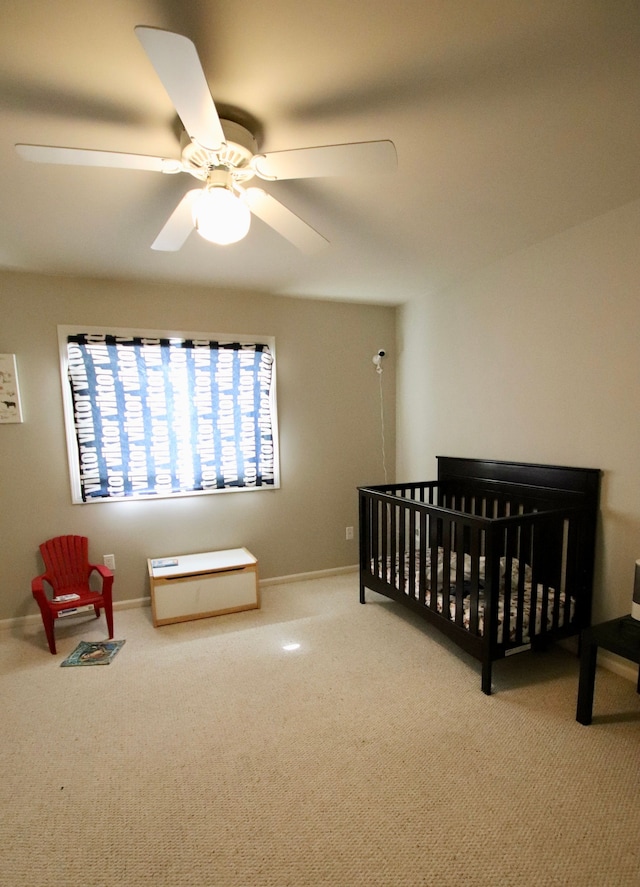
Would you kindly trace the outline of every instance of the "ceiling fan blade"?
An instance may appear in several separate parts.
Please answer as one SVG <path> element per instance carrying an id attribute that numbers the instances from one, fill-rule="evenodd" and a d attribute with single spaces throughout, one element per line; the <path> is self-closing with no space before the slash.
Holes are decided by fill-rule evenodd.
<path id="1" fill-rule="evenodd" d="M 329 245 L 328 241 L 310 226 L 273 197 L 261 189 L 257 188 L 249 188 L 243 191 L 245 201 L 255 215 L 302 251 L 308 254 L 312 254 Z"/>
<path id="2" fill-rule="evenodd" d="M 217 150 L 226 142 L 221 123 L 205 77 L 195 45 L 186 37 L 171 32 L 144 26 L 136 26 L 135 31 L 175 108 L 189 136 L 202 146 L 213 151 Z"/>
<path id="3" fill-rule="evenodd" d="M 177 251 L 182 247 L 194 227 L 192 211 L 195 198 L 201 193 L 201 189 L 197 188 L 187 192 L 183 197 L 152 244 L 151 249 L 162 251 Z"/>
<path id="4" fill-rule="evenodd" d="M 273 152 L 255 156 L 251 164 L 257 175 L 268 180 L 295 179 L 311 177 L 344 176 L 390 172 L 397 168 L 397 158 L 395 146 L 390 140 L 382 140 L 305 148 Z"/>
<path id="5" fill-rule="evenodd" d="M 60 164 L 145 170 L 169 173 L 176 173 L 182 171 L 182 164 L 180 160 L 168 159 L 151 156 L 95 150 L 23 144 L 15 144 L 16 151 L 23 159 L 33 162 L 52 164 Z"/>

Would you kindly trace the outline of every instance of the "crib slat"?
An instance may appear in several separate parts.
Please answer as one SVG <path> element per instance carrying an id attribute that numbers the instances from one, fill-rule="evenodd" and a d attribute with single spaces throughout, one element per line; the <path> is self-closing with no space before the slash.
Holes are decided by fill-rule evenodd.
<path id="1" fill-rule="evenodd" d="M 451 583 L 450 569 L 451 559 L 451 521 L 447 518 L 443 518 L 442 546 L 442 587 L 441 591 L 442 599 L 442 614 L 446 619 L 451 619 L 450 605 Z"/>
<path id="2" fill-rule="evenodd" d="M 549 577 L 551 597 L 548 606 L 548 614 L 551 624 L 551 630 L 555 630 L 559 625 L 560 602 L 563 592 L 564 585 L 565 553 L 565 523 L 564 518 L 560 518 L 557 522 L 553 522 L 553 535 L 561 541 L 559 557 L 554 565 L 553 573 Z"/>
<path id="3" fill-rule="evenodd" d="M 421 604 L 425 605 L 427 580 L 426 571 L 427 549 L 427 527 L 428 515 L 423 510 L 420 514 L 419 525 L 419 551 L 418 555 L 419 561 L 419 600 Z"/>
<path id="4" fill-rule="evenodd" d="M 545 582 L 542 584 L 541 603 L 540 629 L 539 633 L 535 627 L 534 630 L 535 634 L 545 636 L 549 630 L 549 610 L 550 588 L 549 583 Z"/>
<path id="5" fill-rule="evenodd" d="M 472 527 L 471 531 L 469 551 L 471 564 L 469 600 L 469 629 L 472 634 L 479 635 L 479 613 L 480 591 L 480 570 L 481 532 L 479 529 Z"/>
<path id="6" fill-rule="evenodd" d="M 532 537 L 531 544 L 531 577 L 530 604 L 528 626 L 529 638 L 534 638 L 536 634 L 536 624 L 537 608 L 539 593 L 538 589 L 540 581 L 538 562 L 537 547 L 541 543 L 538 539 L 538 526 L 532 523 L 531 532 Z"/>
<path id="7" fill-rule="evenodd" d="M 438 596 L 437 592 L 438 584 L 438 552 L 440 537 L 442 533 L 441 527 L 443 519 L 432 516 L 430 520 L 429 543 L 430 567 L 429 592 L 429 607 L 435 612 L 437 612 L 437 600 Z"/>
<path id="8" fill-rule="evenodd" d="M 396 521 L 397 533 L 397 555 L 398 577 L 398 589 L 406 593 L 407 566 L 406 549 L 406 511 L 404 503 L 400 503 L 397 509 Z"/>
<path id="9" fill-rule="evenodd" d="M 533 556 L 533 544 L 531 523 L 525 521 L 524 525 L 518 523 L 514 536 L 514 543 L 511 549 L 514 555 L 510 570 L 510 585 L 513 596 L 511 610 L 515 609 L 515 625 L 511 624 L 511 634 L 506 636 L 517 648 L 527 643 L 525 635 L 526 629 L 524 616 L 528 597 L 529 584 L 527 580 Z M 518 513 L 519 505 L 514 510 Z"/>
<path id="10" fill-rule="evenodd" d="M 410 508 L 408 512 L 408 535 L 409 533 L 408 546 L 409 557 L 408 564 L 408 592 L 411 598 L 416 598 L 416 572 L 415 568 L 416 560 L 416 514 L 414 509 Z"/>
<path id="11" fill-rule="evenodd" d="M 530 556 L 530 541 L 529 534 L 522 525 L 519 529 L 518 552 L 519 567 L 516 594 L 517 603 L 516 610 L 516 620 L 514 641 L 517 646 L 524 644 L 524 614 L 527 584 L 526 579 L 526 572 Z"/>
<path id="12" fill-rule="evenodd" d="M 569 519 L 569 525 L 566 532 L 567 544 L 566 567 L 566 582 L 567 588 L 576 589 L 582 589 L 582 583 L 579 574 L 579 566 L 576 560 L 576 556 L 585 545 L 581 542 L 582 520 L 576 515 Z M 565 625 L 577 622 L 579 624 L 590 617 L 590 613 L 585 614 L 579 611 L 579 605 L 576 601 L 576 611 L 572 620 L 571 615 L 571 598 L 569 594 L 565 594 L 564 611 L 564 617 Z"/>
<path id="13" fill-rule="evenodd" d="M 456 521 L 454 525 L 454 534 L 456 558 L 455 605 L 455 620 L 456 624 L 462 627 L 464 626 L 464 609 L 465 587 L 465 535 L 463 521 Z M 459 503 L 463 506 L 463 502 Z"/>
<path id="14" fill-rule="evenodd" d="M 497 641 L 499 604 L 500 543 L 498 527 L 491 527 L 492 532 L 487 531 L 485 540 L 486 544 L 485 567 L 484 625 L 483 631 L 484 641 L 484 652 L 483 663 L 487 663 L 492 659 L 495 646 Z M 483 685 L 485 676 L 483 672 Z"/>
<path id="15" fill-rule="evenodd" d="M 373 569 L 377 576 L 378 572 L 379 552 L 380 530 L 380 519 L 379 515 L 381 504 L 378 500 L 367 497 L 365 500 L 365 520 L 367 520 L 367 540 L 370 547 L 371 558 L 374 564 Z"/>
<path id="16" fill-rule="evenodd" d="M 389 504 L 385 501 L 379 502 L 380 508 L 376 510 L 377 523 L 376 524 L 376 534 L 381 540 L 381 552 L 380 550 L 382 576 L 386 579 L 386 573 L 390 555 L 389 546 L 389 531 L 390 521 Z"/>
<path id="17" fill-rule="evenodd" d="M 389 536 L 389 560 L 390 584 L 397 588 L 398 586 L 398 550 L 396 532 L 396 519 L 397 505 L 390 505 Z"/>
<path id="18" fill-rule="evenodd" d="M 517 548 L 517 526 L 507 526 L 505 530 L 504 555 L 503 554 L 504 569 L 503 576 L 501 580 L 503 612 L 502 623 L 502 634 L 501 639 L 502 643 L 508 642 L 512 635 L 511 622 L 511 612 L 513 588 L 513 553 Z M 519 609 L 519 600 L 516 590 L 516 594 Z"/>

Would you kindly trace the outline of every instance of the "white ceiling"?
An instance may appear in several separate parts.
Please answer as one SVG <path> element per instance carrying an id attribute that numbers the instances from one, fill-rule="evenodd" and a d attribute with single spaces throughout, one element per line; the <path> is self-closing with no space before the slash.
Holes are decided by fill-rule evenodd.
<path id="1" fill-rule="evenodd" d="M 446 286 L 497 259 L 640 197 L 640 4 L 635 0 L 344 0 L 185 0 L 4 0 L 0 33 L 0 267 L 66 275 L 142 278 L 248 288 L 289 295 L 397 304 L 416 294 Z M 212 246 L 193 233 L 179 253 L 160 253 L 149 248 L 181 195 L 195 184 L 189 175 L 165 176 L 152 172 L 31 164 L 18 157 L 13 144 L 23 142 L 179 157 L 175 112 L 133 30 L 140 23 L 183 33 L 195 41 L 216 105 L 237 107 L 259 123 L 262 151 L 388 138 L 396 143 L 399 170 L 389 175 L 276 182 L 263 186 L 325 236 L 332 245 L 320 255 L 306 257 L 257 219 L 245 241 L 230 247 Z"/>

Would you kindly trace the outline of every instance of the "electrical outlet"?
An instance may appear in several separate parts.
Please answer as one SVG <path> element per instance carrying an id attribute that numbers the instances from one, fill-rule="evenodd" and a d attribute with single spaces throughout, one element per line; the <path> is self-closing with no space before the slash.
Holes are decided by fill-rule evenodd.
<path id="1" fill-rule="evenodd" d="M 346 527 L 346 540 L 348 541 L 353 540 L 354 536 L 354 530 L 353 526 L 348 526 L 350 527 Z"/>
<path id="2" fill-rule="evenodd" d="M 106 567 L 115 572 L 116 567 L 115 564 L 115 556 L 112 554 L 107 554 L 103 556 L 103 562 Z"/>

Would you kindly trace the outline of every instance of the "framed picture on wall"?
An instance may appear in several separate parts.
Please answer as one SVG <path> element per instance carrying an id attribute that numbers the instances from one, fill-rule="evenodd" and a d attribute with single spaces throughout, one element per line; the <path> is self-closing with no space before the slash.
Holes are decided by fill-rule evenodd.
<path id="1" fill-rule="evenodd" d="M 19 423 L 23 421 L 19 392 L 16 359 L 15 354 L 0 354 L 0 423 Z"/>

